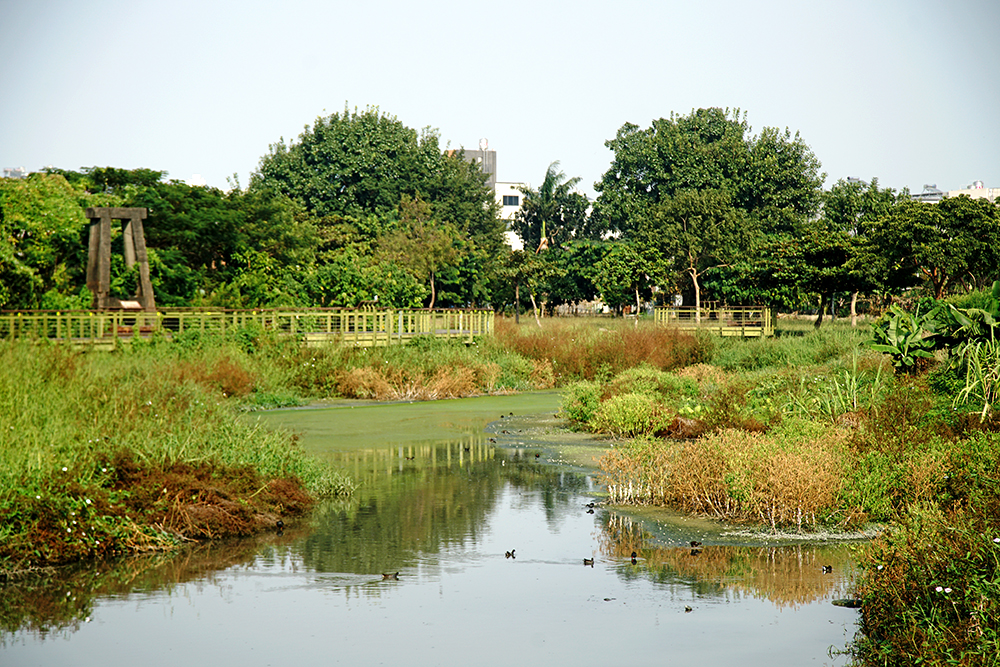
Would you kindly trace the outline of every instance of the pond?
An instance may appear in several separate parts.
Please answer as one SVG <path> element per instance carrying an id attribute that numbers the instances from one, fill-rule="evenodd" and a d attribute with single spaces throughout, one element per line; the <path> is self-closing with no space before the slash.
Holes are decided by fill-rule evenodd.
<path id="1" fill-rule="evenodd" d="M 251 417 L 301 433 L 302 447 L 347 469 L 361 484 L 351 500 L 324 503 L 303 521 L 252 539 L 195 545 L 181 552 L 80 568 L 6 586 L 0 604 L 0 665 L 33 665 L 202 664 L 271 665 L 333 663 L 409 665 L 612 664 L 648 665 L 693 662 L 705 665 L 844 665 L 848 660 L 838 653 L 854 635 L 857 612 L 830 604 L 851 592 L 853 572 L 851 545 L 762 541 L 726 531 L 725 526 L 657 511 L 626 511 L 601 504 L 593 459 L 610 444 L 560 429 L 557 394 L 539 393 L 427 403 L 385 405 L 341 404 L 321 409 L 282 410 Z"/>

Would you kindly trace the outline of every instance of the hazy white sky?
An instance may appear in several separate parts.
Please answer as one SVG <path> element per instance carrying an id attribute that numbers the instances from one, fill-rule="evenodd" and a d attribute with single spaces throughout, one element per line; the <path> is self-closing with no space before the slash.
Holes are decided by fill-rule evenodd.
<path id="1" fill-rule="evenodd" d="M 917 191 L 931 182 L 944 190 L 962 188 L 976 179 L 1000 188 L 1000 3 L 995 0 L 765 0 L 572 2 L 509 0 L 503 2 L 366 0 L 358 1 L 284 0 L 280 2 L 193 0 L 0 0 L 0 167 L 144 167 L 169 171 L 169 177 L 190 181 L 195 173 L 221 189 L 235 172 L 243 186 L 272 141 L 294 138 L 318 116 L 350 108 L 376 106 L 413 128 L 438 127 L 443 146 L 475 148 L 483 136 L 498 153 L 499 180 L 539 183 L 550 161 L 559 160 L 566 175 L 582 177 L 581 188 L 589 195 L 612 159 L 604 145 L 626 121 L 646 128 L 653 119 L 709 106 L 743 108 L 755 133 L 767 125 L 799 131 L 823 164 L 828 186 L 843 177 L 878 178 L 883 185 Z"/>

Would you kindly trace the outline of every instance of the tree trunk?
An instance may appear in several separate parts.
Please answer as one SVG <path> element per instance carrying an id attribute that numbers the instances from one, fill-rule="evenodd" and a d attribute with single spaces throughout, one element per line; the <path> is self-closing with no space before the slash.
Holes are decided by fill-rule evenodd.
<path id="1" fill-rule="evenodd" d="M 435 304 L 436 298 L 435 283 L 434 276 L 434 272 L 431 272 L 430 275 L 431 299 L 428 308 L 433 309 Z"/>
<path id="2" fill-rule="evenodd" d="M 821 294 L 819 304 L 819 311 L 816 322 L 814 324 L 814 329 L 819 329 L 822 323 L 825 308 L 826 300 L 826 294 Z"/>
<path id="3" fill-rule="evenodd" d="M 520 299 L 519 294 L 519 281 L 515 281 L 515 323 L 519 324 Z"/>
<path id="4" fill-rule="evenodd" d="M 700 308 L 701 310 L 700 287 L 698 281 L 698 275 L 695 269 L 690 269 L 695 295 L 695 306 L 696 310 L 695 317 L 696 324 L 701 324 L 701 315 Z"/>
<path id="5" fill-rule="evenodd" d="M 530 296 L 533 308 L 533 314 L 537 325 L 541 330 L 542 326 L 538 314 L 538 306 L 537 308 L 534 292 L 530 292 Z"/>
<path id="6" fill-rule="evenodd" d="M 851 326 L 856 328 L 857 324 L 857 311 L 856 307 L 858 295 L 858 291 L 853 291 L 851 299 Z"/>
<path id="7" fill-rule="evenodd" d="M 638 285 L 635 286 L 636 308 L 635 326 L 637 329 L 639 320 L 640 306 L 640 297 Z"/>

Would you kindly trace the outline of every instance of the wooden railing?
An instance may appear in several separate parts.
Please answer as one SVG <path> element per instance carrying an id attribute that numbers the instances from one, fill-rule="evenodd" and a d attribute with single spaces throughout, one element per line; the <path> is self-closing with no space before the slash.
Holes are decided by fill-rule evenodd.
<path id="1" fill-rule="evenodd" d="M 419 336 L 458 339 L 470 344 L 475 336 L 493 332 L 494 313 L 487 310 L 359 310 L 337 309 L 284 309 L 232 310 L 167 309 L 154 312 L 34 311 L 0 311 L 0 338 L 22 338 L 47 339 L 83 346 L 112 347 L 119 342 L 127 343 L 138 337 L 161 335 L 169 338 L 192 331 L 217 334 L 248 326 L 258 326 L 266 330 L 300 338 L 307 345 L 338 344 L 367 347 L 400 344 Z"/>
<path id="2" fill-rule="evenodd" d="M 721 307 L 703 308 L 666 307 L 655 309 L 654 318 L 656 323 L 684 330 L 697 330 L 724 336 L 757 337 L 768 337 L 774 335 L 774 315 L 771 309 L 760 307 Z"/>

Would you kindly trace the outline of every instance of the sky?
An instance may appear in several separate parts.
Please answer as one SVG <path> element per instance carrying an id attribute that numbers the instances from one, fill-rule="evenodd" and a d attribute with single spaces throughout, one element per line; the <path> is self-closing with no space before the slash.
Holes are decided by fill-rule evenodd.
<path id="1" fill-rule="evenodd" d="M 376 107 L 414 129 L 437 128 L 443 147 L 475 149 L 483 137 L 497 153 L 499 180 L 539 184 L 555 159 L 567 177 L 581 177 L 580 190 L 589 196 L 613 159 L 605 144 L 627 122 L 646 128 L 653 120 L 706 107 L 740 108 L 756 134 L 768 126 L 799 132 L 821 162 L 827 188 L 843 177 L 878 178 L 880 185 L 919 192 L 929 183 L 944 191 L 963 188 L 977 180 L 1000 189 L 1000 3 L 995 0 L 778 0 L 694 2 L 690 0 L 549 1 L 387 0 L 285 0 L 281 2 L 190 0 L 0 0 L 0 167 L 81 169 L 90 165 L 165 170 L 170 178 L 228 189 L 233 179 L 244 187 L 271 143 L 294 140 L 316 118 L 345 110 Z"/>

